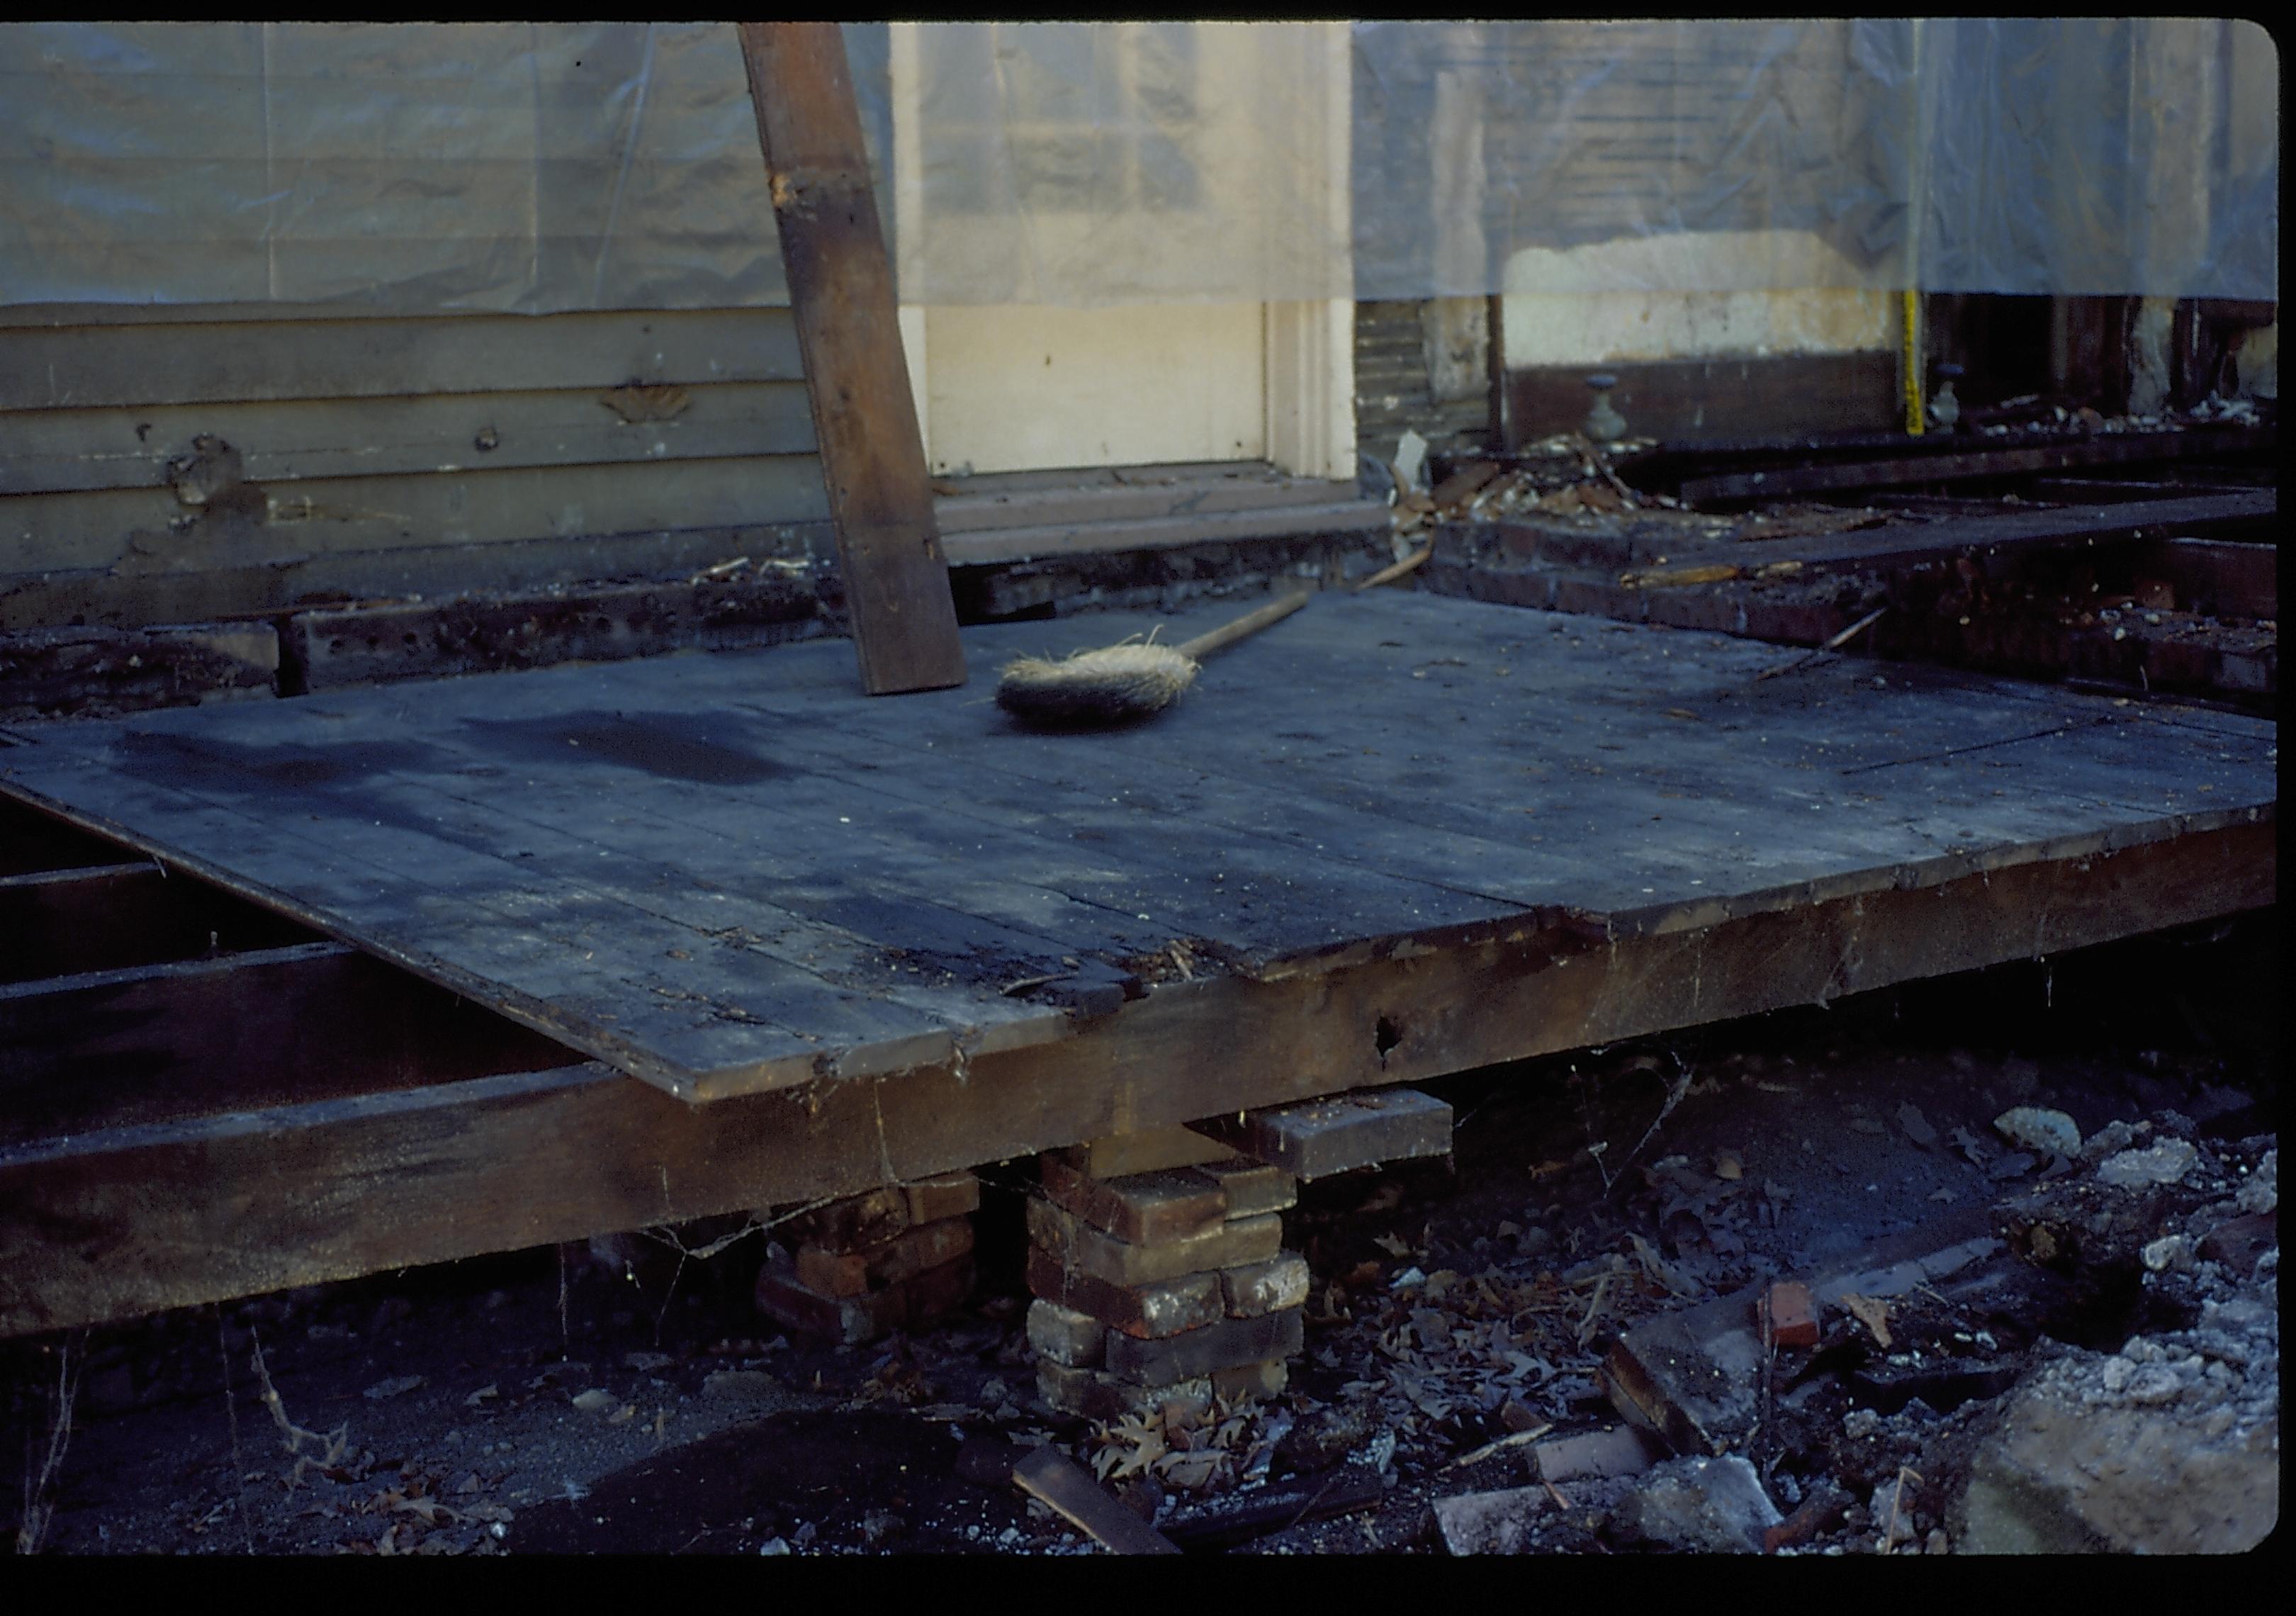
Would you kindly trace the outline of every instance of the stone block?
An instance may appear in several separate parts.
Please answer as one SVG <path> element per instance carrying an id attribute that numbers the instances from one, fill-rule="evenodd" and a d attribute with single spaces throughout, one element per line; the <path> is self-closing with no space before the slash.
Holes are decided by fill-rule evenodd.
<path id="1" fill-rule="evenodd" d="M 1538 1520 L 1554 1507 L 1545 1488 L 1523 1488 L 1456 1495 L 1434 1501 L 1432 1508 L 1438 1532 L 1446 1548 L 1455 1556 L 1490 1554 L 1513 1554 L 1528 1552 Z"/>
<path id="2" fill-rule="evenodd" d="M 1533 1447 L 1533 1459 L 1542 1481 L 1557 1483 L 1591 1477 L 1611 1477 L 1640 1474 L 1665 1455 L 1661 1447 L 1630 1426 L 1621 1426 L 1538 1443 Z"/>

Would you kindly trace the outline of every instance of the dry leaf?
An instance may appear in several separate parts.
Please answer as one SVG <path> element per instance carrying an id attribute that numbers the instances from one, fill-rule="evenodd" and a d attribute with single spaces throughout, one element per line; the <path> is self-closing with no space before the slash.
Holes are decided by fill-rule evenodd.
<path id="1" fill-rule="evenodd" d="M 1880 1347 L 1886 1350 L 1894 1344 L 1888 1325 L 1889 1309 L 1883 1300 L 1854 1293 L 1843 1293 L 1840 1299 L 1841 1305 L 1868 1328 Z"/>
<path id="2" fill-rule="evenodd" d="M 401 1498 L 394 1507 L 398 1510 L 418 1515 L 427 1526 L 437 1527 L 442 1515 L 448 1523 L 459 1522 L 463 1518 L 460 1514 L 438 1504 L 436 1500 L 427 1497 Z"/>
<path id="3" fill-rule="evenodd" d="M 1168 1454 L 1155 1465 L 1156 1472 L 1163 1480 L 1178 1488 L 1192 1491 L 1203 1489 L 1227 1462 L 1227 1456 L 1215 1448 L 1193 1452 Z"/>

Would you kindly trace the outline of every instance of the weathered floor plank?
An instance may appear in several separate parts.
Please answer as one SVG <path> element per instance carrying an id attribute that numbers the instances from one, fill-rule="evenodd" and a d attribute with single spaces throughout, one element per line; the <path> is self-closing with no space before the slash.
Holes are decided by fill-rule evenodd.
<path id="1" fill-rule="evenodd" d="M 21 730 L 34 743 L 0 750 L 0 787 L 348 939 L 578 1049 L 693 1100 L 970 1059 L 1080 1035 L 1125 996 L 1210 972 L 1275 980 L 1562 924 L 1594 938 L 1694 931 L 1736 919 L 2273 822 L 2277 729 L 2269 721 L 2143 705 L 1942 669 L 1843 663 L 1759 682 L 1775 650 L 1730 637 L 1396 593 L 1321 598 L 1283 625 L 1212 660 L 1184 700 L 1150 724 L 1099 735 L 1027 733 L 991 705 L 986 685 L 1008 656 L 1109 643 L 1160 622 L 1175 640 L 1233 613 L 1229 604 L 1167 620 L 1136 614 L 966 630 L 973 686 L 874 702 L 854 689 L 845 648 L 829 643 L 424 682 Z M 2132 912 L 2124 931 L 2169 923 Z"/>

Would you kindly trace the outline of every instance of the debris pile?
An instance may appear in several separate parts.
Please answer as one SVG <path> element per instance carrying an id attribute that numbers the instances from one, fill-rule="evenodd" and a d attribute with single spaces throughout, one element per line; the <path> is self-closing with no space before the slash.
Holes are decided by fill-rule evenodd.
<path id="1" fill-rule="evenodd" d="M 1994 437 L 2045 433 L 2070 437 L 2121 433 L 2182 431 L 2192 425 L 2252 424 L 2268 417 L 2253 399 L 2225 399 L 2213 392 L 2185 411 L 2173 408 L 2107 415 L 2087 405 L 2052 399 L 2042 394 L 2021 395 L 1986 407 L 1963 409 L 1960 419 L 1964 430 Z"/>
<path id="2" fill-rule="evenodd" d="M 811 1210 L 790 1220 L 786 1227 L 795 1249 L 775 1242 L 756 1283 L 758 1308 L 787 1328 L 834 1342 L 855 1344 L 874 1341 L 894 1331 L 922 1329 L 961 1306 L 972 1287 L 973 1229 L 970 1216 L 980 1205 L 980 1184 L 971 1172 L 957 1172 L 907 1185 L 888 1186 Z"/>
<path id="3" fill-rule="evenodd" d="M 1682 510 L 1681 503 L 1669 496 L 1643 494 L 1624 482 L 1613 469 L 1613 459 L 1655 447 L 1654 439 L 1631 439 L 1601 447 L 1574 432 L 1538 441 L 1501 460 L 1469 459 L 1429 489 L 1407 488 L 1394 499 L 1394 530 L 1400 540 L 1426 536 L 1441 521 L 1488 521 L 1534 514 L 1554 517 L 1610 516 L 1645 509 Z"/>
<path id="4" fill-rule="evenodd" d="M 2276 1152 L 2267 1137 L 2211 1146 L 2172 1112 L 2156 1122 L 2114 1123 L 2085 1142 L 2064 1113 L 2026 1105 L 2004 1112 L 1996 1128 L 2015 1150 L 2001 1155 L 1959 1129 L 1956 1140 L 2000 1177 L 2032 1178 L 2032 1187 L 1972 1219 L 1963 1213 L 1888 1241 L 1807 1282 L 1817 1317 L 1806 1317 L 1800 1284 L 1737 1294 L 1648 1322 L 1620 1337 L 1603 1366 L 1606 1388 L 1620 1413 L 1663 1435 L 1698 1474 L 1654 1468 L 1593 1525 L 1610 1542 L 1663 1541 L 1677 1548 L 1764 1547 L 1778 1552 L 2234 1552 L 2256 1546 L 2277 1520 Z M 1760 1505 L 1723 1507 L 1755 1481 Z"/>

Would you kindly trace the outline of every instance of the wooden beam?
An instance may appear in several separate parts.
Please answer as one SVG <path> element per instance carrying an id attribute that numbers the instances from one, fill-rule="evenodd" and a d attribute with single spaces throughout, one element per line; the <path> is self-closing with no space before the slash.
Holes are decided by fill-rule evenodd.
<path id="1" fill-rule="evenodd" d="M 10 798 L 0 796 L 0 877 L 112 865 L 141 857 L 132 850 Z M 0 733 L 0 749 L 9 745 L 8 736 Z"/>
<path id="2" fill-rule="evenodd" d="M 55 1137 L 424 1085 L 479 1075 L 560 1064 L 571 1057 L 551 1041 L 337 942 L 311 942 L 207 960 L 190 960 L 0 985 L 0 1150 Z"/>
<path id="3" fill-rule="evenodd" d="M 414 1264 L 865 1190 L 1092 1139 L 1363 1087 L 1420 1081 L 1480 1066 L 1833 998 L 1905 980 L 2053 954 L 2273 903 L 2276 830 L 2268 812 L 2195 822 L 2185 834 L 2112 851 L 2092 841 L 1921 888 L 1888 888 L 1654 934 L 1587 937 L 1564 926 L 1270 981 L 1224 978 L 1167 986 L 1060 1043 L 976 1057 L 967 1064 L 817 1084 L 694 1107 L 594 1064 L 0 1145 L 0 1336 L 53 1329 Z"/>
<path id="4" fill-rule="evenodd" d="M 786 271 L 864 685 L 872 695 L 964 685 L 966 669 L 931 494 L 919 424 L 901 351 L 894 287 L 869 177 L 859 117 L 838 24 L 741 23 L 740 33 Z"/>
<path id="5" fill-rule="evenodd" d="M 1840 570 L 1896 566 L 1948 558 L 1963 552 L 1985 553 L 2034 546 L 2109 546 L 2181 535 L 2226 535 L 2260 527 L 2277 517 L 2277 495 L 2273 489 L 2245 493 L 1954 519 L 1923 525 L 1882 528 L 1763 547 L 1762 562 L 1797 561 L 1808 570 Z"/>
<path id="6" fill-rule="evenodd" d="M 2223 617 L 2276 619 L 2277 546 L 2178 536 L 2142 546 L 2132 559 L 2136 576 L 2166 580 L 2174 586 L 2177 609 Z"/>
<path id="7" fill-rule="evenodd" d="M 2093 437 L 2053 446 L 2011 448 L 1973 448 L 1956 454 L 1928 454 L 1850 463 L 1793 467 L 1687 480 L 1681 484 L 1680 498 L 1691 504 L 1799 497 L 1814 493 L 2010 476 L 2072 467 L 2124 463 L 2147 463 L 2229 455 L 2271 454 L 2277 447 L 2275 431 L 2236 428 Z"/>
<path id="8" fill-rule="evenodd" d="M 168 878 L 158 862 L 144 861 L 0 877 L 0 984 L 196 958 L 210 953 L 278 947 L 313 939 L 308 929 L 200 882 Z"/>

